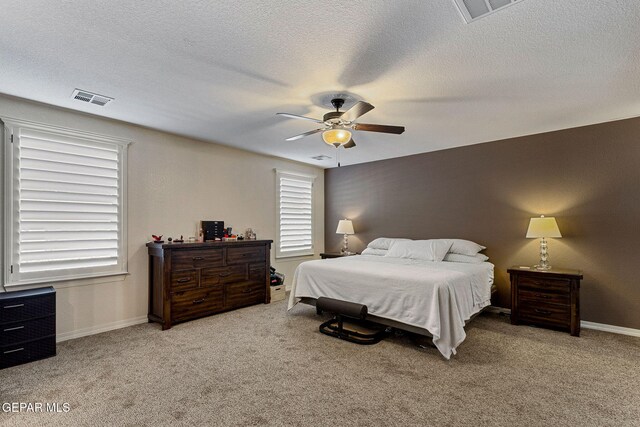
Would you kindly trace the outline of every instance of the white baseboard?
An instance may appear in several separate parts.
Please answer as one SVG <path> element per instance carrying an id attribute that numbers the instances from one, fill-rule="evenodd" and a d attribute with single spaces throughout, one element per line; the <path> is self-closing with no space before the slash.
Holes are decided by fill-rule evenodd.
<path id="1" fill-rule="evenodd" d="M 68 340 L 82 337 L 96 334 L 126 327 L 148 322 L 147 316 L 141 316 L 136 318 L 113 322 L 97 326 L 79 329 L 72 331 L 57 334 L 56 338 L 56 342 L 60 342 Z"/>
<path id="2" fill-rule="evenodd" d="M 596 330 L 618 334 L 632 336 L 636 337 L 640 337 L 640 329 L 636 329 L 606 324 L 598 323 L 587 321 L 581 321 L 580 324 L 581 328 L 588 329 Z M 497 307 L 493 306 L 489 306 L 486 310 L 493 313 L 510 314 L 511 310 L 507 308 Z"/>
<path id="3" fill-rule="evenodd" d="M 586 329 L 590 329 L 608 332 L 618 334 L 632 336 L 636 337 L 640 337 L 640 329 L 636 329 L 617 326 L 586 321 L 581 321 L 581 327 Z"/>

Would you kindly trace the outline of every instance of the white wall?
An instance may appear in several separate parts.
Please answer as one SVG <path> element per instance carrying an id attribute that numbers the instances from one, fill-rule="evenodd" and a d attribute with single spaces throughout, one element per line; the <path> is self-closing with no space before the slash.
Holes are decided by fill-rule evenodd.
<path id="1" fill-rule="evenodd" d="M 276 239 L 276 184 L 274 168 L 317 175 L 314 190 L 315 217 L 314 221 L 315 257 L 324 250 L 324 173 L 322 169 L 278 158 L 266 156 L 152 130 L 137 126 L 20 99 L 0 95 L 0 117 L 10 117 L 126 138 L 133 141 L 129 148 L 128 183 L 128 269 L 130 274 L 123 279 L 110 279 L 54 284 L 57 290 L 57 325 L 58 339 L 70 338 L 146 321 L 148 295 L 147 254 L 145 243 L 151 239 L 151 234 L 162 234 L 166 237 L 191 236 L 196 235 L 196 225 L 199 220 L 223 220 L 236 231 L 243 232 L 248 226 L 256 230 L 258 239 Z M 303 257 L 283 261 L 274 259 L 275 247 L 272 247 L 272 264 L 286 275 L 289 284 L 295 268 L 300 262 L 314 257 Z"/>

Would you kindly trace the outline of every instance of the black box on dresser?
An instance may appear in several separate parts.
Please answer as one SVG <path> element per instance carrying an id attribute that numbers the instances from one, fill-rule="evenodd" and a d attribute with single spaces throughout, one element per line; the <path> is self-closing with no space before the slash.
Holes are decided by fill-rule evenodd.
<path id="1" fill-rule="evenodd" d="M 52 287 L 37 289 L 0 293 L 0 369 L 50 357 L 56 355 L 56 293 Z"/>
<path id="2" fill-rule="evenodd" d="M 271 240 L 246 240 L 234 242 L 172 243 L 147 243 L 149 258 L 149 305 L 148 316 L 149 322 L 159 322 L 163 330 L 171 328 L 173 324 L 206 316 L 220 312 L 255 304 L 270 302 L 270 280 L 269 273 Z"/>

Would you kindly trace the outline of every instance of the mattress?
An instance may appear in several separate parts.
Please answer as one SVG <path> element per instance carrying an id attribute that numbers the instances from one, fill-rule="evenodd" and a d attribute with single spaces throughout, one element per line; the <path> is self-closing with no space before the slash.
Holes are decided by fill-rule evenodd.
<path id="1" fill-rule="evenodd" d="M 288 309 L 292 308 L 303 297 L 318 298 L 323 296 L 366 305 L 370 314 L 427 330 L 433 337 L 433 343 L 445 358 L 449 359 L 466 337 L 464 326 L 469 318 L 490 304 L 491 288 L 493 283 L 494 265 L 488 262 L 478 263 L 437 262 L 380 256 L 359 255 L 332 259 L 308 261 L 299 265 L 294 274 Z"/>

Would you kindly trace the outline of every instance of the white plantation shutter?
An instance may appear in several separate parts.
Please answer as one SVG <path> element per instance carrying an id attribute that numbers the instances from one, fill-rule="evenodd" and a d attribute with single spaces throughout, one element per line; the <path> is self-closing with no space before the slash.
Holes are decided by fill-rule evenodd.
<path id="1" fill-rule="evenodd" d="M 126 255 L 124 201 L 127 143 L 113 138 L 28 123 L 4 120 L 8 133 L 13 134 L 13 143 L 7 144 L 11 191 L 6 200 L 10 210 L 6 215 L 10 220 L 6 232 L 11 242 L 7 251 L 7 286 L 126 273 Z"/>
<path id="2" fill-rule="evenodd" d="M 280 258 L 296 256 L 314 255 L 313 236 L 313 185 L 314 177 L 281 171 L 277 171 L 278 199 L 278 240 L 276 250 L 276 256 Z"/>

